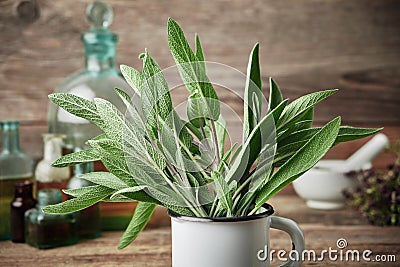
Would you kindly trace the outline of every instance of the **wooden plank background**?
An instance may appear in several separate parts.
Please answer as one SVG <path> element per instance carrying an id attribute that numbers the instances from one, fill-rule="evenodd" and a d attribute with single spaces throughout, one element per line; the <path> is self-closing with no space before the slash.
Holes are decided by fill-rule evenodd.
<path id="1" fill-rule="evenodd" d="M 292 0 L 288 1 L 256 0 L 247 1 L 235 0 L 198 1 L 194 0 L 181 1 L 177 0 L 146 1 L 108 0 L 114 9 L 115 17 L 111 29 L 119 35 L 117 50 L 117 64 L 127 64 L 140 69 L 142 62 L 137 57 L 146 47 L 162 68 L 173 65 L 173 60 L 168 50 L 166 30 L 167 17 L 172 17 L 180 23 L 193 45 L 194 32 L 199 32 L 207 60 L 222 63 L 245 72 L 249 53 L 254 43 L 260 42 L 261 66 L 265 85 L 270 75 L 279 83 L 286 97 L 293 98 L 319 89 L 340 88 L 340 92 L 317 108 L 316 119 L 318 125 L 340 114 L 344 123 L 359 126 L 385 127 L 384 131 L 392 141 L 400 139 L 399 93 L 400 77 L 400 0 L 355 0 L 351 1 L 341 0 Z M 83 49 L 79 35 L 89 27 L 83 13 L 90 0 L 68 1 L 36 0 L 40 11 L 38 19 L 34 20 L 36 14 L 26 9 L 18 13 L 17 8 L 22 0 L 1 0 L 0 8 L 0 120 L 21 120 L 21 147 L 37 160 L 42 156 L 41 133 L 46 132 L 47 97 L 65 77 L 83 67 Z M 346 158 L 363 144 L 365 140 L 339 146 L 327 155 L 331 158 Z M 242 111 L 240 99 L 222 88 L 218 93 L 223 101 L 232 104 L 237 113 Z M 382 155 L 375 164 L 383 166 L 393 159 L 390 155 Z M 241 89 L 242 84 L 235 84 L 235 77 L 227 77 L 234 87 Z M 228 120 L 233 126 L 239 134 L 240 123 Z M 185 95 L 177 90 L 172 97 L 179 99 Z"/>

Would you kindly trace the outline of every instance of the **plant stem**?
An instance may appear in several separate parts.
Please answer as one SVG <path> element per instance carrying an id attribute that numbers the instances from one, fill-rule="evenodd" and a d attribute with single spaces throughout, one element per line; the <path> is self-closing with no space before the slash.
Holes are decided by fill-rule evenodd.
<path id="1" fill-rule="evenodd" d="M 220 160 L 221 162 L 219 149 L 218 142 L 216 132 L 215 124 L 214 120 L 211 119 L 211 124 L 212 136 L 215 147 L 215 151 L 217 163 L 217 168 L 220 164 Z"/>

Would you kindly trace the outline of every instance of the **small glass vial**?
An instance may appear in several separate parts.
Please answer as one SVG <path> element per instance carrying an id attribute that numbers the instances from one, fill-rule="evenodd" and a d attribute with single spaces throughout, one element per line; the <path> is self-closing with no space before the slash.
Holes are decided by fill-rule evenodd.
<path id="1" fill-rule="evenodd" d="M 9 122 L 0 122 L 0 126 L 2 131 L 2 152 L 0 155 L 0 240 L 5 240 L 10 239 L 11 232 L 10 229 L 10 203 L 12 202 L 14 195 L 14 183 L 29 180 L 33 181 L 33 160 L 26 154 L 20 150 L 19 143 L 19 122 L 15 121 L 11 121 Z"/>
<path id="2" fill-rule="evenodd" d="M 44 249 L 75 244 L 77 243 L 79 238 L 78 234 L 77 215 L 76 213 L 61 214 L 45 214 L 42 210 L 45 206 L 60 203 L 62 199 L 62 194 L 60 190 L 56 189 L 43 189 L 38 192 L 38 203 L 36 208 L 28 210 L 25 214 L 25 240 L 27 244 L 40 249 Z"/>
<path id="3" fill-rule="evenodd" d="M 100 208 L 99 203 L 97 203 L 76 213 L 80 214 L 79 215 L 79 234 L 80 238 L 98 238 L 101 234 L 101 225 Z M 73 189 L 85 187 L 94 185 L 92 183 L 79 177 L 81 174 L 88 173 L 93 171 L 93 163 L 91 162 L 86 163 L 78 164 L 74 166 L 74 175 L 69 182 L 68 189 Z"/>
<path id="4" fill-rule="evenodd" d="M 67 187 L 68 181 L 70 177 L 70 170 L 68 167 L 62 168 L 57 168 L 50 165 L 57 159 L 61 157 L 62 153 L 62 141 L 63 135 L 55 134 L 43 134 L 44 146 L 44 157 L 38 164 L 35 171 L 35 177 L 37 184 L 37 190 L 39 190 L 47 188 L 64 189 Z"/>
<path id="5" fill-rule="evenodd" d="M 15 194 L 13 202 L 11 204 L 10 221 L 11 219 L 11 241 L 19 243 L 25 243 L 25 236 L 24 215 L 26 211 L 30 209 L 35 207 L 36 201 L 33 197 L 33 182 L 29 181 L 21 182 L 15 184 Z"/>

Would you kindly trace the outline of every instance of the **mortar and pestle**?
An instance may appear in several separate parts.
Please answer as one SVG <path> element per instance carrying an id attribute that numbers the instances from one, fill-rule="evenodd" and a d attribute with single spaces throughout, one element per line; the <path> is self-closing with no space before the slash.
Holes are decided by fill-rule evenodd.
<path id="1" fill-rule="evenodd" d="M 382 134 L 378 134 L 374 137 L 346 160 L 321 160 L 311 169 L 293 182 L 294 189 L 299 196 L 306 200 L 307 206 L 314 209 L 329 210 L 340 209 L 346 207 L 342 193 L 343 189 L 353 188 L 357 186 L 358 182 L 356 178 L 345 175 L 352 171 L 358 171 L 364 169 L 368 169 L 372 166 L 371 162 L 387 145 L 389 141 L 386 135 Z"/>

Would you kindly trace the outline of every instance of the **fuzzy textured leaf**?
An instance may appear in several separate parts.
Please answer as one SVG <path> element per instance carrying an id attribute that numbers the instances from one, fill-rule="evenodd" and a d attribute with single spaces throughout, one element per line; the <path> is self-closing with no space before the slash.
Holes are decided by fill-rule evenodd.
<path id="1" fill-rule="evenodd" d="M 205 118 L 215 120 L 217 120 L 220 114 L 220 108 L 217 95 L 205 72 L 204 63 L 204 58 L 201 53 L 197 51 L 201 58 L 198 59 L 190 47 L 184 34 L 181 28 L 173 19 L 169 18 L 168 21 L 168 43 L 172 54 L 178 66 L 178 69 L 183 80 L 191 95 L 192 104 L 188 108 L 188 115 L 191 120 L 194 119 Z M 202 47 L 198 45 L 197 47 Z"/>
<path id="2" fill-rule="evenodd" d="M 294 179 L 314 166 L 325 154 L 332 146 L 339 132 L 340 124 L 340 116 L 327 124 L 317 133 L 299 150 L 284 164 L 273 174 L 270 180 L 260 191 L 256 200 L 257 208 L 260 208 L 262 204 L 266 202 L 271 196 L 280 190 Z"/>
<path id="3" fill-rule="evenodd" d="M 114 192 L 115 190 L 106 187 L 100 186 L 92 186 L 88 191 L 82 194 L 77 197 L 58 204 L 50 205 L 43 208 L 44 212 L 52 214 L 60 214 L 78 211 L 86 208 L 102 200 Z"/>
<path id="4" fill-rule="evenodd" d="M 272 110 L 276 108 L 283 100 L 282 94 L 280 89 L 279 87 L 274 80 L 270 77 L 269 78 L 270 91 L 269 98 L 269 110 Z"/>
<path id="5" fill-rule="evenodd" d="M 80 163 L 91 162 L 95 161 L 100 160 L 100 156 L 98 154 L 96 150 L 89 148 L 90 149 L 83 150 L 68 154 L 65 155 L 53 162 L 52 165 L 54 167 L 60 167 L 58 168 L 65 167 L 75 165 Z"/>
<path id="6" fill-rule="evenodd" d="M 48 96 L 51 101 L 68 112 L 74 115 L 92 122 L 102 129 L 104 129 L 104 125 L 102 120 L 98 114 L 94 103 L 88 100 L 73 94 L 63 93 L 53 93 Z"/>
<path id="7" fill-rule="evenodd" d="M 109 172 L 92 172 L 90 173 L 86 173 L 79 176 L 79 177 L 95 184 L 110 188 L 111 189 L 120 190 L 129 186 L 119 178 L 111 173 Z"/>
<path id="8" fill-rule="evenodd" d="M 344 142 L 360 139 L 374 134 L 377 133 L 383 129 L 384 128 L 360 128 L 348 126 L 341 126 L 339 132 L 338 136 L 335 142 L 335 145 L 339 143 Z"/>
<path id="9" fill-rule="evenodd" d="M 297 118 L 302 115 L 310 108 L 314 106 L 318 103 L 335 93 L 337 89 L 333 90 L 327 90 L 313 93 L 305 95 L 295 100 L 286 106 L 277 124 L 277 129 L 281 128 Z"/>
<path id="10" fill-rule="evenodd" d="M 244 96 L 244 107 L 243 136 L 243 140 L 246 140 L 249 135 L 260 120 L 262 105 L 261 107 L 262 99 L 262 85 L 260 69 L 259 60 L 259 44 L 257 43 L 253 48 L 250 55 L 247 69 L 245 89 Z"/>
<path id="11" fill-rule="evenodd" d="M 124 65 L 120 65 L 120 70 L 122 74 L 126 81 L 139 96 L 140 94 L 140 90 L 142 86 L 143 80 L 143 78 L 140 72 L 139 72 L 135 69 L 129 66 Z"/>
<path id="12" fill-rule="evenodd" d="M 134 241 L 140 232 L 144 229 L 148 222 L 151 218 L 156 206 L 155 204 L 147 203 L 143 202 L 139 202 L 136 208 L 131 220 L 122 237 L 119 242 L 118 249 L 122 249 L 129 245 L 130 243 Z"/>

